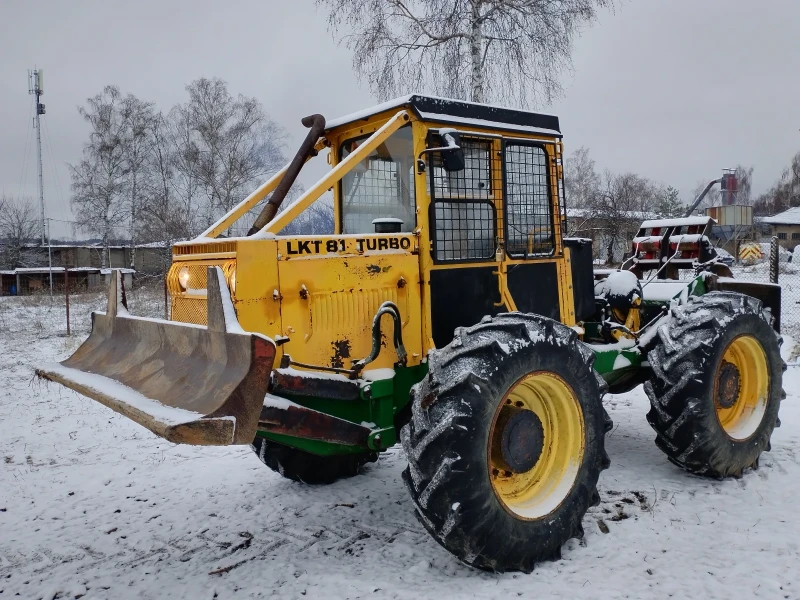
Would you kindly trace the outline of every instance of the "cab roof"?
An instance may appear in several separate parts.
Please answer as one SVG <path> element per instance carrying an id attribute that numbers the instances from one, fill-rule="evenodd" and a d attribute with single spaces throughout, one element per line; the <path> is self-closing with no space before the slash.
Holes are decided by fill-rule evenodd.
<path id="1" fill-rule="evenodd" d="M 395 108 L 406 108 L 411 110 L 422 120 L 454 126 L 468 126 L 486 128 L 528 134 L 533 133 L 562 138 L 558 117 L 553 115 L 444 98 L 414 94 L 388 101 L 369 108 L 327 122 L 326 131 L 348 124 L 367 119 L 374 115 Z"/>

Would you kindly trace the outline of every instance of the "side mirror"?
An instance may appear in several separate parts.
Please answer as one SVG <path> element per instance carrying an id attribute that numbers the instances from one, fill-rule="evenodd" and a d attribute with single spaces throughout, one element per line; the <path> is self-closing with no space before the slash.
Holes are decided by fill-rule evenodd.
<path id="1" fill-rule="evenodd" d="M 442 166 L 446 172 L 455 172 L 464 170 L 465 166 L 465 159 L 464 152 L 461 146 L 461 140 L 460 135 L 455 129 L 442 129 L 438 132 L 441 139 L 441 145 L 440 154 L 442 162 Z"/>
<path id="2" fill-rule="evenodd" d="M 461 144 L 460 134 L 454 129 L 444 128 L 439 130 L 440 143 L 439 147 L 428 148 L 422 151 L 417 159 L 417 172 L 421 174 L 425 171 L 426 166 L 422 156 L 429 153 L 438 152 L 441 158 L 442 168 L 447 172 L 455 172 L 465 170 L 465 156 Z"/>

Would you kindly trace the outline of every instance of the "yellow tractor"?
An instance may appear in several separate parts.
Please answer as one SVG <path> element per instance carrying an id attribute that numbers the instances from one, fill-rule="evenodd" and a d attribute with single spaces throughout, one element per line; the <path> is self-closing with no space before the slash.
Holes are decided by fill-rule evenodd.
<path id="1" fill-rule="evenodd" d="M 318 114 L 302 120 L 311 131 L 292 162 L 196 239 L 176 244 L 167 281 L 171 297 L 171 321 L 144 319 L 128 314 L 120 279 L 113 277 L 106 314 L 94 313 L 92 334 L 70 359 L 38 369 L 40 375 L 92 397 L 168 440 L 199 445 L 249 444 L 268 467 L 291 479 L 318 484 L 353 475 L 389 447 L 401 442 L 409 465 L 402 475 L 418 518 L 437 541 L 464 563 L 483 569 L 531 571 L 535 562 L 557 557 L 565 540 L 582 535 L 582 517 L 599 499 L 596 481 L 609 462 L 603 439 L 612 424 L 601 403 L 605 391 L 622 392 L 643 383 L 653 405 L 648 417 L 669 460 L 691 472 L 725 478 L 755 467 L 778 421 L 782 374 L 779 344 L 780 288 L 717 277 L 711 264 L 683 260 L 696 274 L 683 281 L 655 277 L 643 282 L 631 271 L 593 272 L 591 241 L 566 238 L 561 134 L 558 117 L 413 94 L 328 123 Z M 332 189 L 336 231 L 327 235 L 281 235 L 286 226 Z M 332 167 L 322 179 L 280 212 L 281 203 L 305 162 L 324 150 Z M 262 206 L 247 236 L 224 237 L 236 222 L 252 214 Z M 688 252 L 667 255 L 657 273 Z"/>

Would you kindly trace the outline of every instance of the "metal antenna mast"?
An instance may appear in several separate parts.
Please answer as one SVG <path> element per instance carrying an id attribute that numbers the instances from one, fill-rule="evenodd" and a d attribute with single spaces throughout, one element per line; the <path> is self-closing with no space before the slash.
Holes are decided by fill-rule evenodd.
<path id="1" fill-rule="evenodd" d="M 43 179 L 42 149 L 41 142 L 40 116 L 45 114 L 45 105 L 40 102 L 40 96 L 43 95 L 43 70 L 38 69 L 28 72 L 29 80 L 29 94 L 35 94 L 36 110 L 34 118 L 34 127 L 36 131 L 38 163 L 38 176 L 39 190 L 41 242 L 45 243 L 46 230 L 44 198 Z"/>

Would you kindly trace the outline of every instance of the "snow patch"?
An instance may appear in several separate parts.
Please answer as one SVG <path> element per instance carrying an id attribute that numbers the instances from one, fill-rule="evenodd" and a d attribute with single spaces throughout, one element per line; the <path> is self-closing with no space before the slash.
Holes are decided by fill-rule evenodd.
<path id="1" fill-rule="evenodd" d="M 283 410 L 287 410 L 293 407 L 298 408 L 302 408 L 301 406 L 293 402 L 281 397 L 267 393 L 264 399 L 263 406 L 271 408 L 275 408 Z"/>
<path id="2" fill-rule="evenodd" d="M 373 381 L 391 379 L 395 377 L 395 370 L 392 368 L 377 368 L 373 369 L 365 370 L 361 373 L 361 379 L 368 381 Z"/>
<path id="3" fill-rule="evenodd" d="M 636 341 L 628 338 L 621 338 L 618 342 L 610 344 L 594 344 L 585 342 L 581 342 L 588 347 L 594 352 L 600 352 L 614 350 L 633 349 L 636 345 Z"/>
<path id="4" fill-rule="evenodd" d="M 594 291 L 595 296 L 605 298 L 612 296 L 627 296 L 632 292 L 639 292 L 640 283 L 634 272 L 623 270 L 618 270 L 611 273 L 605 278 L 599 281 L 595 284 Z M 633 297 L 634 300 L 639 297 L 637 293 Z"/>
<path id="5" fill-rule="evenodd" d="M 684 292 L 688 293 L 689 281 L 657 281 L 653 280 L 643 287 L 643 295 L 645 301 L 649 301 L 666 302 L 680 296 Z"/>
<path id="6" fill-rule="evenodd" d="M 183 295 L 188 296 L 194 296 L 207 297 L 207 288 L 197 288 L 199 289 L 191 288 L 187 288 L 183 293 Z"/>
<path id="7" fill-rule="evenodd" d="M 352 381 L 345 376 L 340 374 L 315 371 L 298 370 L 291 367 L 286 368 L 281 368 L 276 370 L 278 373 L 289 376 L 294 376 L 327 380 L 346 381 Z"/>
<path id="8" fill-rule="evenodd" d="M 621 353 L 617 355 L 617 356 L 613 365 L 613 370 L 617 370 L 626 368 L 626 367 L 631 366 L 632 362 Z"/>
<path id="9" fill-rule="evenodd" d="M 706 216 L 694 216 L 694 217 L 663 219 L 652 219 L 644 221 L 641 225 L 640 229 L 673 227 L 682 226 L 694 226 L 705 225 L 710 222 L 717 223 L 712 217 Z"/>

